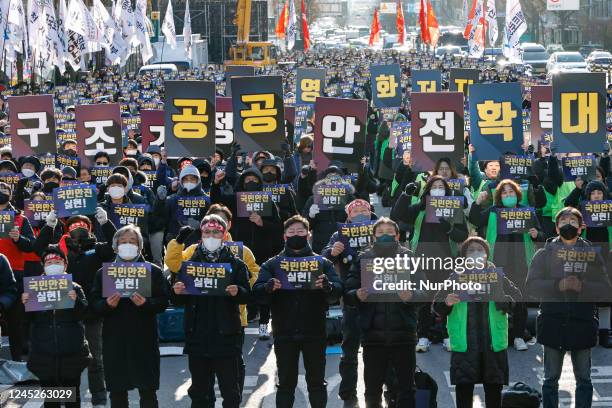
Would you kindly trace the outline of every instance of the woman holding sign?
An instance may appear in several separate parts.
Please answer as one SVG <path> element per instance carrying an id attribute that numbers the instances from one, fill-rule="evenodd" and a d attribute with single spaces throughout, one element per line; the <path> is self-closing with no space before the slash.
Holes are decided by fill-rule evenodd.
<path id="1" fill-rule="evenodd" d="M 27 367 L 40 379 L 41 387 L 70 387 L 71 397 L 76 397 L 73 403 L 66 403 L 66 407 L 80 407 L 80 393 L 81 373 L 87 366 L 91 357 L 88 345 L 85 339 L 85 330 L 83 322 L 88 304 L 81 286 L 72 282 L 70 278 L 70 289 L 67 294 L 69 306 L 60 298 L 55 301 L 51 310 L 41 310 L 36 307 L 41 300 L 36 294 L 47 294 L 43 291 L 35 291 L 32 297 L 29 292 L 23 293 L 21 299 L 27 310 L 31 308 L 39 310 L 26 313 L 26 319 L 29 323 L 30 331 L 30 352 Z M 65 254 L 57 246 L 51 246 L 42 255 L 42 261 L 44 269 L 44 276 L 50 277 L 71 277 L 66 275 L 68 262 Z M 62 297 L 61 288 L 58 292 Z"/>
<path id="2" fill-rule="evenodd" d="M 160 267 L 145 261 L 142 255 L 143 239 L 139 229 L 133 225 L 127 225 L 117 231 L 113 239 L 112 246 L 116 254 L 115 263 L 105 265 L 97 272 L 90 298 L 94 311 L 103 317 L 103 357 L 106 385 L 109 392 L 112 407 L 128 407 L 128 390 L 138 388 L 141 406 L 158 407 L 156 392 L 159 387 L 160 361 L 156 315 L 163 312 L 168 307 L 169 289 Z M 132 291 L 130 297 L 123 297 L 118 291 L 125 293 L 130 277 L 139 281 L 138 289 Z M 109 280 L 111 266 L 118 277 L 125 269 L 127 277 L 119 284 L 120 278 Z M 139 271 L 146 271 L 141 279 Z"/>

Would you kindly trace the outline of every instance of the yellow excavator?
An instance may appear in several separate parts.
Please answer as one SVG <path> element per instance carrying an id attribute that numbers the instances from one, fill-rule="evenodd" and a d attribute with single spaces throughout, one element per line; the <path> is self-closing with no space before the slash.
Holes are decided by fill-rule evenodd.
<path id="1" fill-rule="evenodd" d="M 270 42 L 253 42 L 249 41 L 249 37 L 251 21 L 251 0 L 238 0 L 235 23 L 237 26 L 237 39 L 236 44 L 230 47 L 230 59 L 224 62 L 227 65 L 253 65 L 257 66 L 266 65 L 274 65 L 276 62 L 273 55 L 274 45 Z"/>

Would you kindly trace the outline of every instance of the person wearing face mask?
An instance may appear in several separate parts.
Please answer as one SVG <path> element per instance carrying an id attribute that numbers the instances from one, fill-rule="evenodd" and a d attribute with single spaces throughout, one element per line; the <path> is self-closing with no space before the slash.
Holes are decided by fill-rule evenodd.
<path id="1" fill-rule="evenodd" d="M 339 372 L 342 378 L 339 388 L 339 395 L 342 400 L 353 401 L 357 399 L 358 360 L 358 353 L 360 345 L 359 337 L 360 333 L 359 328 L 358 312 L 357 308 L 344 302 L 342 312 L 343 312 L 342 331 L 343 337 L 341 346 L 343 354 L 340 361 Z M 369 242 L 357 242 L 355 247 L 346 248 L 337 231 L 331 237 L 328 244 L 323 250 L 321 254 L 333 263 L 339 273 L 342 282 L 346 283 L 350 268 L 357 252 L 368 246 Z M 360 223 L 378 219 L 372 210 L 370 205 L 366 200 L 356 199 L 344 206 L 347 214 L 347 223 Z"/>
<path id="2" fill-rule="evenodd" d="M 210 162 L 206 160 L 202 159 L 195 159 L 192 164 L 197 168 L 200 173 L 200 178 L 202 186 L 202 189 L 206 191 L 210 190 L 211 184 L 214 177 Z"/>
<path id="3" fill-rule="evenodd" d="M 30 347 L 27 368 L 39 378 L 41 387 L 73 387 L 75 402 L 66 403 L 66 407 L 80 407 L 80 395 L 81 373 L 87 366 L 91 358 L 90 351 L 85 337 L 84 320 L 88 304 L 80 284 L 73 282 L 68 297 L 74 302 L 74 306 L 68 309 L 50 310 L 29 312 L 25 315 L 30 331 Z M 41 256 L 45 276 L 54 276 L 65 275 L 67 268 L 67 257 L 57 246 L 49 246 Z M 22 293 L 21 300 L 24 305 L 32 300 L 28 293 Z M 51 406 L 51 402 L 44 405 Z"/>
<path id="4" fill-rule="evenodd" d="M 283 221 L 298 213 L 295 204 L 295 193 L 289 185 L 284 194 L 280 195 L 278 203 L 279 211 L 280 216 Z M 281 184 L 281 169 L 276 160 L 263 160 L 261 168 L 263 185 Z"/>
<path id="5" fill-rule="evenodd" d="M 463 242 L 468 236 L 467 223 L 462 211 L 459 217 L 462 222 L 453 222 L 439 216 L 438 222 L 428 222 L 425 215 L 427 197 L 433 197 L 452 196 L 451 190 L 444 178 L 440 176 L 431 176 L 424 187 L 422 195 L 417 203 L 409 204 L 412 200 L 411 196 L 405 193 L 400 196 L 392 211 L 393 218 L 406 224 L 411 232 L 409 240 L 411 250 L 427 257 L 451 257 L 457 254 L 457 244 Z M 427 352 L 434 337 L 431 332 L 435 322 L 434 316 L 429 308 L 423 307 L 419 313 L 418 330 L 419 340 L 415 350 L 419 352 Z M 449 276 L 446 270 L 437 268 L 424 271 L 428 279 L 433 282 L 441 282 Z M 443 338 L 443 347 L 448 348 L 448 338 Z"/>
<path id="6" fill-rule="evenodd" d="M 136 292 L 130 298 L 122 298 L 118 291 L 105 299 L 102 294 L 102 271 L 98 269 L 90 298 L 93 311 L 103 319 L 103 356 L 106 387 L 110 393 L 111 407 L 128 408 L 128 390 L 138 389 L 140 398 L 140 406 L 156 408 L 158 405 L 156 392 L 159 388 L 160 366 L 157 321 L 157 314 L 164 312 L 168 305 L 169 295 L 169 286 L 163 275 L 162 271 L 157 265 L 146 262 L 142 254 L 144 241 L 140 229 L 133 225 L 128 225 L 116 231 L 112 241 L 112 247 L 116 255 L 114 262 L 138 262 L 147 264 L 151 272 L 151 296 L 145 297 Z"/>
<path id="7" fill-rule="evenodd" d="M 155 195 L 151 189 L 145 185 L 147 176 L 142 173 L 138 177 L 139 167 L 139 161 L 134 158 L 124 158 L 119 162 L 119 166 L 116 169 L 126 168 L 129 174 L 121 173 L 128 178 L 129 191 L 128 195 L 138 194 L 143 198 L 146 204 L 153 206 L 155 199 Z"/>
<path id="8" fill-rule="evenodd" d="M 293 154 L 293 159 L 296 173 L 301 170 L 304 165 L 310 164 L 313 159 L 313 137 L 311 133 L 307 133 L 300 138 L 298 145 Z M 298 173 L 293 181 L 294 190 L 297 190 L 298 186 L 299 174 Z"/>
<path id="9" fill-rule="evenodd" d="M 555 224 L 558 236 L 548 240 L 543 248 L 539 249 L 533 257 L 525 284 L 527 296 L 540 302 L 540 308 L 536 323 L 537 340 L 544 348 L 544 379 L 542 387 L 543 404 L 544 408 L 559 407 L 558 381 L 562 374 L 564 355 L 570 352 L 574 376 L 576 377 L 575 407 L 591 407 L 593 398 L 593 388 L 591 378 L 591 350 L 597 343 L 597 330 L 596 303 L 603 301 L 610 302 L 612 287 L 604 264 L 599 254 L 585 262 L 581 272 L 575 273 L 573 269 L 569 272 L 565 271 L 562 255 L 570 251 L 595 251 L 589 242 L 579 237 L 584 227 L 582 214 L 575 208 L 565 207 L 556 216 Z"/>
<path id="10" fill-rule="evenodd" d="M 489 194 L 487 191 L 481 192 L 472 206 L 469 217 L 470 221 L 478 228 L 480 233 L 489 243 L 491 250 L 491 260 L 496 266 L 504 268 L 504 273 L 524 294 L 524 284 L 527 270 L 535 252 L 535 243 L 544 241 L 544 237 L 536 218 L 536 226 L 523 233 L 497 234 L 498 210 L 505 208 L 525 208 L 520 204 L 523 193 L 518 185 L 513 180 L 505 179 L 497 185 L 493 199 L 493 205 L 485 207 L 483 203 L 487 200 Z M 527 308 L 522 300 L 517 298 L 512 313 L 514 348 L 519 351 L 526 351 L 528 347 L 525 341 L 531 339 L 531 334 L 526 330 Z"/>
<path id="11" fill-rule="evenodd" d="M 508 342 L 508 320 L 507 313 L 511 310 L 515 299 L 520 299 L 521 293 L 510 280 L 505 276 L 492 291 L 493 299 L 486 302 L 478 301 L 462 301 L 457 293 L 441 290 L 435 295 L 433 308 L 436 313 L 446 319 L 449 336 L 449 348 L 451 352 L 450 371 L 450 381 L 456 388 L 456 408 L 473 408 L 473 393 L 475 384 L 484 384 L 485 402 L 487 408 L 500 408 L 503 384 L 507 385 L 509 380 L 509 369 L 507 352 Z M 495 267 L 489 260 L 489 245 L 483 238 L 472 236 L 461 245 L 459 256 L 467 260 L 478 269 Z"/>
<path id="12" fill-rule="evenodd" d="M 41 170 L 42 167 L 39 159 L 34 156 L 26 156 L 19 159 L 22 177 L 15 187 L 14 196 L 15 207 L 23 210 L 24 200 L 29 198 L 32 193 L 39 188 L 40 188 L 41 180 L 37 173 Z"/>
<path id="13" fill-rule="evenodd" d="M 486 161 L 484 164 L 484 172 L 480 171 L 478 158 L 475 146 L 471 143 L 468 148 L 469 153 L 468 156 L 468 170 L 471 181 L 471 185 L 473 192 L 473 197 L 478 197 L 481 192 L 485 191 L 488 183 L 497 179 L 500 171 L 500 164 L 498 160 Z"/>
<path id="14" fill-rule="evenodd" d="M 447 158 L 442 158 L 437 161 L 433 171 L 433 175 L 438 175 L 448 181 L 450 179 L 459 179 L 460 177 L 458 172 L 451 160 Z M 463 196 L 467 204 L 464 208 L 467 216 L 474 200 L 469 187 L 464 185 L 463 191 L 458 194 Z"/>
<path id="15" fill-rule="evenodd" d="M 225 296 L 194 296 L 184 294 L 185 284 L 177 279 L 177 273 L 181 267 L 171 269 L 173 285 L 172 300 L 174 304 L 185 306 L 185 341 L 184 354 L 187 354 L 192 383 L 188 391 L 193 407 L 209 407 L 214 398 L 211 394 L 215 376 L 218 380 L 224 408 L 238 408 L 241 400 L 240 382 L 241 376 L 239 367 L 243 338 L 239 305 L 247 303 L 251 295 L 248 270 L 244 262 L 236 257 L 228 246 L 223 245 L 223 240 L 227 233 L 227 224 L 219 215 L 207 215 L 201 220 L 201 242 L 188 260 L 194 262 L 217 263 L 227 263 L 231 265 L 230 281 L 227 287 Z M 184 245 L 176 243 L 169 246 L 167 257 L 181 258 Z"/>
<path id="16" fill-rule="evenodd" d="M 46 196 L 51 197 L 54 189 L 60 187 L 60 182 L 62 178 L 62 174 L 60 170 L 56 168 L 47 168 L 41 172 L 40 177 L 43 184 L 42 190 Z"/>
<path id="17" fill-rule="evenodd" d="M 138 149 L 138 145 L 136 141 L 132 139 L 128 139 L 127 145 L 124 150 L 124 153 L 127 158 L 132 158 L 137 159 L 139 158 L 141 154 L 139 150 Z"/>
<path id="18" fill-rule="evenodd" d="M 308 220 L 297 214 L 283 223 L 285 247 L 277 256 L 273 257 L 262 264 L 258 278 L 253 288 L 253 292 L 259 301 L 270 305 L 272 316 L 272 325 L 274 337 L 274 351 L 276 356 L 278 375 L 278 386 L 276 396 L 276 407 L 281 408 L 289 408 L 293 406 L 295 389 L 298 381 L 298 367 L 300 352 L 305 363 L 308 398 L 312 408 L 324 408 L 327 403 L 327 393 L 325 380 L 326 314 L 329 305 L 338 301 L 343 292 L 343 286 L 331 262 L 323 257 L 320 267 L 321 273 L 314 283 L 314 289 L 296 290 L 281 289 L 281 281 L 275 276 L 276 265 L 286 257 L 303 257 L 316 256 L 308 241 L 310 237 Z"/>
<path id="19" fill-rule="evenodd" d="M 61 153 L 67 156 L 72 157 L 77 157 L 77 144 L 76 140 L 70 139 L 66 140 L 64 140 L 61 145 Z"/>
<path id="20" fill-rule="evenodd" d="M 64 166 L 61 171 L 62 175 L 62 182 L 64 182 L 68 183 L 76 181 L 77 176 L 77 172 L 76 171 L 73 167 L 69 166 Z"/>
<path id="21" fill-rule="evenodd" d="M 11 266 L 17 283 L 18 297 L 23 293 L 23 279 L 26 260 L 27 262 L 29 253 L 34 250 L 34 238 L 31 226 L 27 218 L 23 216 L 22 212 L 15 208 L 11 203 L 11 197 L 12 193 L 10 185 L 0 181 L 0 211 L 13 211 L 15 215 L 14 218 L 14 226 L 11 230 L 6 238 L 0 238 L 0 252 L 6 256 Z M 11 307 L 6 310 L 0 309 L 7 321 L 9 340 L 12 360 L 21 361 L 23 352 L 24 342 L 24 334 L 23 320 L 24 308 L 21 303 L 15 302 Z"/>
<path id="22" fill-rule="evenodd" d="M 416 356 L 415 352 L 418 303 L 426 299 L 421 291 L 400 291 L 385 303 L 379 294 L 368 294 L 368 289 L 362 286 L 361 275 L 361 260 L 400 256 L 412 256 L 412 252 L 399 244 L 399 226 L 387 217 L 380 217 L 373 226 L 374 243 L 357 256 L 352 263 L 346 283 L 345 301 L 357 308 L 363 352 L 365 395 L 366 407 L 377 408 L 381 406 L 383 384 L 387 377 L 388 371 L 392 366 L 398 386 L 392 392 L 397 407 L 415 407 L 415 391 L 414 376 L 416 365 Z M 417 282 L 425 279 L 421 270 L 416 270 L 411 280 Z"/>
<path id="23" fill-rule="evenodd" d="M 98 241 L 93 233 L 94 228 L 92 222 L 88 217 L 79 215 L 68 218 L 65 223 L 67 233 L 61 237 L 58 246 L 66 256 L 68 260 L 67 272 L 73 276 L 73 281 L 77 283 L 83 288 L 86 298 L 90 298 L 96 271 L 101 268 L 102 263 L 114 260 L 114 253 L 111 243 L 116 230 L 112 222 L 108 222 L 108 216 L 102 208 L 98 207 L 96 211 L 95 223 L 100 225 L 105 241 Z M 89 389 L 92 395 L 92 405 L 106 405 L 107 398 L 104 380 L 104 369 L 102 359 L 102 321 L 89 310 L 84 320 L 86 337 L 93 358 L 88 367 L 88 381 Z M 38 239 L 38 244 L 46 247 L 52 243 L 54 229 L 49 222 L 41 229 Z"/>

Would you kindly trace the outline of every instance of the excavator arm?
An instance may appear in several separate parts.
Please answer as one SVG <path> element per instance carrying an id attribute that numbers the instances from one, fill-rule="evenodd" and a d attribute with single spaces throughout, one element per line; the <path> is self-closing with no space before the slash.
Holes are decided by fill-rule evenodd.
<path id="1" fill-rule="evenodd" d="M 251 5 L 252 0 L 237 0 L 236 17 L 234 22 L 237 28 L 237 35 L 236 44 L 230 48 L 230 60 L 224 62 L 227 65 L 271 65 L 276 63 L 271 56 L 271 50 L 274 45 L 270 42 L 250 42 L 249 39 L 251 20 Z"/>

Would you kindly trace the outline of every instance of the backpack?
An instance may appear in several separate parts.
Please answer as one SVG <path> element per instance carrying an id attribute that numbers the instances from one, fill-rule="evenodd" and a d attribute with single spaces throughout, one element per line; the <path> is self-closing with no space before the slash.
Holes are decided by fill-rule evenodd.
<path id="1" fill-rule="evenodd" d="M 430 375 L 423 371 L 417 365 L 414 377 L 416 389 L 415 397 L 416 403 L 416 408 L 437 408 L 437 398 L 438 386 L 435 380 Z"/>
<path id="2" fill-rule="evenodd" d="M 502 408 L 539 408 L 542 398 L 541 393 L 522 382 L 516 382 L 502 392 Z"/>

